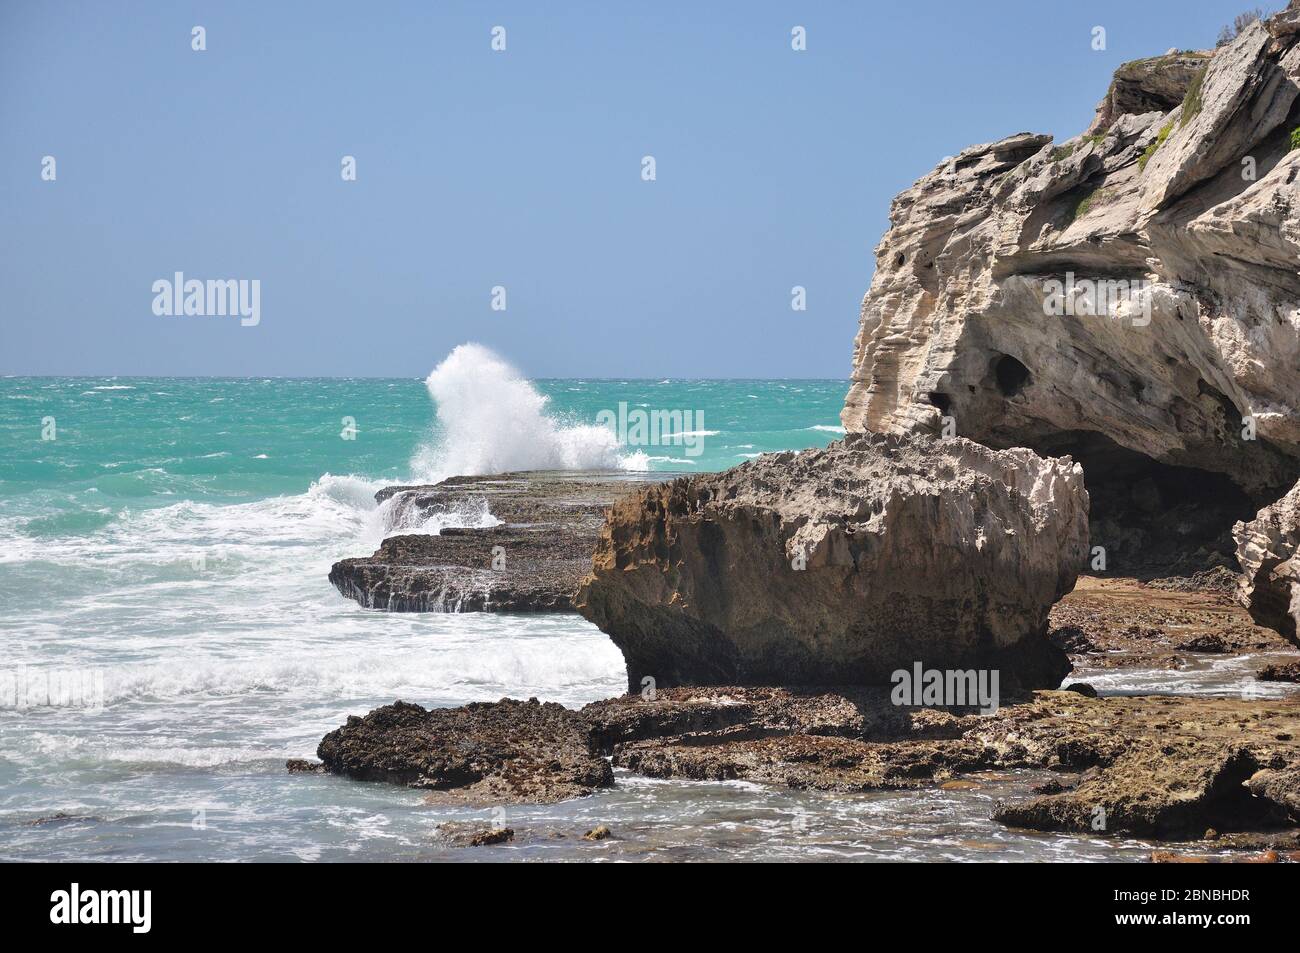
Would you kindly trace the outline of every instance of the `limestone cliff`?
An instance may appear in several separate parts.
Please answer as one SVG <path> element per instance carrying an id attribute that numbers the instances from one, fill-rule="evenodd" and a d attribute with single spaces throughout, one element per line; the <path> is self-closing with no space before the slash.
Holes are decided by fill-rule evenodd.
<path id="1" fill-rule="evenodd" d="M 1300 91 L 1300 5 L 1243 31 L 1234 42 L 1212 53 L 1176 52 L 1120 67 L 1089 131 L 1057 146 L 1049 136 L 1024 133 L 963 150 L 893 200 L 889 228 L 876 250 L 876 272 L 863 304 L 843 422 L 849 432 L 938 432 L 948 430 L 996 448 L 1022 445 L 1049 454 L 1069 453 L 1082 462 L 1099 519 L 1141 505 L 1155 515 L 1187 502 L 1189 519 L 1207 502 L 1232 505 L 1213 528 L 1221 533 L 1293 485 L 1300 474 Z M 1117 541 L 1123 530 L 1093 528 L 1094 542 Z M 1121 484 L 1123 499 L 1099 490 L 1108 477 Z"/>

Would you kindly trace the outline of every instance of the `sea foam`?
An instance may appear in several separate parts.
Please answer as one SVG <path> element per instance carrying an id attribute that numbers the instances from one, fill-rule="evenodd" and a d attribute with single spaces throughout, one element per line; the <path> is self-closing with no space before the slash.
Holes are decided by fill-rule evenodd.
<path id="1" fill-rule="evenodd" d="M 469 343 L 457 346 L 430 374 L 425 384 L 435 404 L 440 434 L 418 449 L 410 466 L 419 479 L 434 481 L 454 475 L 473 475 L 528 470 L 647 469 L 644 453 L 623 454 L 612 431 L 599 425 L 565 424 L 547 413 L 549 400 L 505 360 L 483 345 Z"/>

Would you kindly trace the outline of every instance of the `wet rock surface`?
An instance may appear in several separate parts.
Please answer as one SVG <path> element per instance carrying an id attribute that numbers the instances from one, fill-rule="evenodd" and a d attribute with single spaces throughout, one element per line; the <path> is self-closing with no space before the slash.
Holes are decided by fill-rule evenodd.
<path id="1" fill-rule="evenodd" d="M 589 566 L 593 538 L 563 531 L 552 534 L 508 527 L 480 529 L 447 528 L 437 535 L 400 535 L 387 538 L 371 557 L 335 562 L 328 577 L 338 590 L 368 608 L 409 612 L 435 611 L 458 612 L 496 611 L 552 612 L 572 611 L 572 594 Z"/>
<path id="2" fill-rule="evenodd" d="M 1265 666 L 1260 670 L 1257 677 L 1262 681 L 1283 682 L 1293 682 L 1300 683 L 1300 661 L 1288 663 L 1272 663 Z"/>
<path id="3" fill-rule="evenodd" d="M 476 477 L 455 477 L 434 485 L 385 487 L 376 494 L 392 527 L 421 526 L 429 521 L 484 525 L 476 529 L 450 525 L 437 534 L 417 533 L 389 536 L 370 557 L 344 559 L 334 564 L 328 577 L 340 593 L 369 608 L 397 611 L 469 611 L 532 612 L 572 611 L 572 594 L 587 571 L 606 508 L 620 495 L 659 476 L 577 472 L 559 473 L 538 472 Z"/>
<path id="4" fill-rule="evenodd" d="M 363 717 L 351 716 L 344 725 L 324 736 L 316 753 L 327 770 L 361 780 L 382 781 L 426 789 L 440 799 L 470 803 L 544 803 L 585 795 L 614 783 L 609 763 L 592 751 L 584 718 L 558 704 L 506 699 L 496 703 L 476 703 L 458 708 L 429 710 L 400 701 L 380 708 Z"/>
<path id="5" fill-rule="evenodd" d="M 1200 839 L 1209 828 L 1226 836 L 1254 832 L 1279 845 L 1295 839 L 1300 818 L 1300 698 L 1257 700 L 1172 696 L 1092 697 L 1069 691 L 1036 692 L 1008 700 L 994 713 L 894 705 L 887 687 L 795 689 L 731 686 L 663 689 L 651 697 L 630 695 L 594 703 L 579 711 L 515 700 L 430 711 L 400 702 L 355 719 L 323 740 L 318 753 L 328 769 L 359 778 L 425 787 L 439 803 L 500 804 L 553 801 L 592 793 L 615 783 L 610 765 L 651 778 L 703 781 L 743 780 L 809 791 L 851 793 L 942 787 L 946 790 L 978 789 L 987 772 L 1029 769 L 1054 772 L 1055 777 L 996 807 L 995 820 L 1014 827 L 1104 835 L 1120 833 L 1155 839 Z"/>
<path id="6" fill-rule="evenodd" d="M 631 689 L 648 677 L 660 686 L 694 684 L 888 684 L 892 672 L 922 660 L 927 667 L 998 669 L 1004 685 L 1055 686 L 1068 669 L 1063 654 L 1044 639 L 1048 609 L 1072 586 L 1087 551 L 1087 499 L 1080 472 L 1069 460 L 1045 459 L 1023 450 L 995 452 L 968 441 L 912 436 L 858 435 L 820 450 L 768 455 L 727 471 L 676 480 L 622 498 L 612 508 L 575 607 L 607 633 L 624 653 Z"/>
<path id="7" fill-rule="evenodd" d="M 1204 576 L 1144 583 L 1134 579 L 1081 576 L 1074 590 L 1053 607 L 1050 617 L 1049 639 L 1068 653 L 1076 666 L 1110 669 L 1142 667 L 1177 670 L 1188 666 L 1194 654 L 1243 655 L 1265 652 L 1293 652 L 1295 648 L 1274 631 L 1256 624 L 1234 600 L 1229 583 L 1218 573 Z"/>
<path id="8" fill-rule="evenodd" d="M 754 781 L 822 791 L 847 792 L 928 787 L 989 769 L 1037 768 L 1059 771 L 1062 779 L 1039 796 L 999 807 L 997 821 L 1038 830 L 1129 834 L 1157 838 L 1198 838 L 1210 826 L 1222 831 L 1285 828 L 1298 822 L 1290 801 L 1300 757 L 1300 707 L 1294 699 L 1268 702 L 1170 696 L 1090 698 L 1071 692 L 1037 692 L 1029 699 L 1002 707 L 993 715 L 891 706 L 884 690 L 827 690 L 802 692 L 732 687 L 668 690 L 652 701 L 633 696 L 589 706 L 583 710 L 616 766 L 658 778 Z M 1277 767 L 1253 787 L 1244 786 L 1265 764 Z M 712 715 L 718 719 L 714 727 L 700 728 Z"/>

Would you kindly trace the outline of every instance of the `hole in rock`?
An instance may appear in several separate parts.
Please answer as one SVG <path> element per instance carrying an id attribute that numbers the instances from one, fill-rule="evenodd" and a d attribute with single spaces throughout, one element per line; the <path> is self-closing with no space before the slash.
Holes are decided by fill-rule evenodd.
<path id="1" fill-rule="evenodd" d="M 950 395 L 940 392 L 932 392 L 928 394 L 928 401 L 939 410 L 941 414 L 948 415 L 951 408 L 951 399 Z"/>
<path id="2" fill-rule="evenodd" d="M 1252 519 L 1260 505 L 1224 474 L 1160 463 L 1143 454 L 1121 446 L 1102 434 L 1071 430 L 1029 443 L 1036 452 L 1053 456 L 1069 455 L 1083 466 L 1086 486 L 1090 497 L 1090 546 L 1106 547 L 1106 575 L 1146 578 L 1188 574 L 1220 565 L 1237 572 L 1231 528 L 1237 520 Z"/>
<path id="3" fill-rule="evenodd" d="M 905 255 L 902 253 L 898 253 L 895 260 L 896 267 L 901 267 L 905 262 Z"/>
<path id="4" fill-rule="evenodd" d="M 1013 397 L 1021 392 L 1029 380 L 1030 376 L 1030 371 L 1025 365 L 1015 358 L 1008 355 L 1002 355 L 996 362 L 994 369 L 996 379 L 999 390 L 1005 397 Z"/>

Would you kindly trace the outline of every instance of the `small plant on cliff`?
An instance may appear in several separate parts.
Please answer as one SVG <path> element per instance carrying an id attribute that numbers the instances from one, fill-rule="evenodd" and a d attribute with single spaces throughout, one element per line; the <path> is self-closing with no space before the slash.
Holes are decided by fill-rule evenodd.
<path id="1" fill-rule="evenodd" d="M 1290 146 L 1289 152 L 1300 149 L 1300 127 L 1292 130 L 1289 140 Z"/>
<path id="2" fill-rule="evenodd" d="M 1140 171 L 1144 171 L 1146 166 L 1150 159 L 1167 138 L 1172 130 L 1173 126 L 1173 122 L 1171 121 L 1161 128 L 1157 136 L 1147 148 L 1139 159 L 1139 167 Z"/>
<path id="3" fill-rule="evenodd" d="M 1098 188 L 1084 195 L 1076 204 L 1070 213 L 1067 222 L 1067 227 L 1078 219 L 1083 217 L 1093 209 L 1113 199 L 1114 195 L 1113 190 L 1106 188 Z"/>
<path id="4" fill-rule="evenodd" d="M 1263 19 L 1267 16 L 1264 10 L 1257 8 L 1242 12 L 1235 17 L 1232 24 L 1226 25 L 1222 28 L 1216 42 L 1216 48 L 1224 46 L 1231 42 L 1253 23 Z"/>
<path id="5" fill-rule="evenodd" d="M 1191 81 L 1183 102 L 1179 126 L 1181 128 L 1186 126 L 1188 122 L 1200 112 L 1203 104 L 1202 91 L 1205 74 L 1208 70 L 1208 66 L 1198 71 Z"/>

